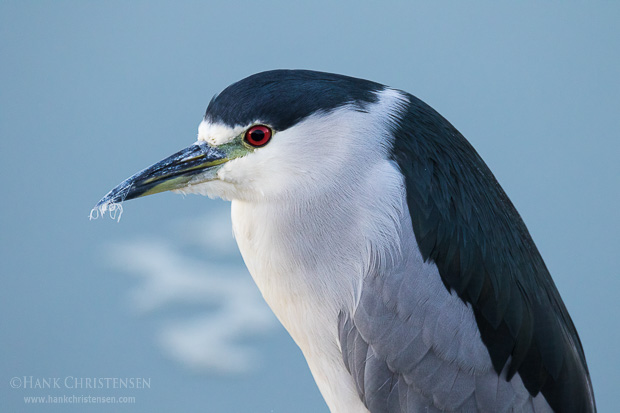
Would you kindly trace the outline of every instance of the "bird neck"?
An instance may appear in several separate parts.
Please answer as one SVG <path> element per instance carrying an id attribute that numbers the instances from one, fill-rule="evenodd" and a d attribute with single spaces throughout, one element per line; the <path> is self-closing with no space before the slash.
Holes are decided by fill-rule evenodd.
<path id="1" fill-rule="evenodd" d="M 400 223 L 406 207 L 402 176 L 393 162 L 384 159 L 370 167 L 357 180 L 333 190 L 315 194 L 310 198 L 301 198 L 264 202 L 232 201 L 233 231 L 243 257 L 249 270 L 267 302 L 281 321 L 301 347 L 309 330 L 297 332 L 298 318 L 304 318 L 313 311 L 320 328 L 327 324 L 335 328 L 338 313 L 342 310 L 351 311 L 357 302 L 362 278 L 376 262 L 386 262 L 399 251 Z M 385 258 L 377 259 L 377 253 Z"/>
<path id="2" fill-rule="evenodd" d="M 341 186 L 337 192 L 327 191 L 315 194 L 311 199 L 301 197 L 269 202 L 232 201 L 233 230 L 242 255 L 250 272 L 267 303 L 302 351 L 317 383 L 330 408 L 340 411 L 345 407 L 357 406 L 356 411 L 366 411 L 358 396 L 354 382 L 343 362 L 338 337 L 338 316 L 341 312 L 352 313 L 360 298 L 362 282 L 366 274 L 379 266 L 387 266 L 394 262 L 400 253 L 402 224 L 412 225 L 407 219 L 404 183 L 399 170 L 392 161 L 383 160 L 368 168 L 366 174 L 360 174 L 360 179 Z"/>

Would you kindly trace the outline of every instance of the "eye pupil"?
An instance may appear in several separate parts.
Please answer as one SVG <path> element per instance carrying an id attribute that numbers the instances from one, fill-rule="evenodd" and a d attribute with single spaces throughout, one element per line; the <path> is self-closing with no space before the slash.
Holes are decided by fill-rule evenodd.
<path id="1" fill-rule="evenodd" d="M 247 130 L 245 137 L 245 141 L 250 145 L 254 147 L 261 147 L 265 145 L 270 141 L 272 134 L 271 129 L 265 126 L 261 125 L 256 125 Z"/>

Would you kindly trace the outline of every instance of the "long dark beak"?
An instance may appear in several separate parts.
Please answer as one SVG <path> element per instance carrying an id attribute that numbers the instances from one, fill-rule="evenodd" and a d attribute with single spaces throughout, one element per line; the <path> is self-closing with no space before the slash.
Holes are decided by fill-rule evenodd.
<path id="1" fill-rule="evenodd" d="M 104 196 L 92 210 L 103 214 L 107 210 L 114 211 L 114 206 L 131 199 L 166 191 L 183 188 L 193 181 L 197 183 L 214 179 L 218 167 L 229 160 L 224 152 L 203 142 L 198 142 L 135 174 L 118 185 Z"/>

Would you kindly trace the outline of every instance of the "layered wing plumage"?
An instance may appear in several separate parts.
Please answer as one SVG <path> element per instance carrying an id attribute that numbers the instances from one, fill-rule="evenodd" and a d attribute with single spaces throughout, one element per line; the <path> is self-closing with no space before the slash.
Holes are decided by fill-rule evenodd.
<path id="1" fill-rule="evenodd" d="M 429 404 L 440 411 L 503 411 L 511 400 L 513 410 L 542 411 L 549 406 L 556 412 L 591 412 L 596 410 L 589 374 L 578 334 L 546 267 L 520 216 L 488 168 L 473 148 L 453 126 L 430 107 L 408 94 L 409 104 L 396 116 L 392 157 L 405 177 L 407 218 L 414 235 L 402 254 L 402 263 L 387 271 L 381 268 L 371 269 L 364 280 L 360 300 L 354 313 L 341 313 L 339 329 L 344 361 L 356 381 L 360 395 L 372 412 L 400 412 L 415 411 L 408 405 Z"/>

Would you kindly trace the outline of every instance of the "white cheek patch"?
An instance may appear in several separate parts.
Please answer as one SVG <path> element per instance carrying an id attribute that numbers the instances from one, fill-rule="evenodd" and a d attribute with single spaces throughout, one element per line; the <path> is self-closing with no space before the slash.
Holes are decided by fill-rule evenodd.
<path id="1" fill-rule="evenodd" d="M 242 126 L 231 127 L 220 123 L 211 123 L 204 119 L 199 126 L 198 131 L 198 141 L 206 142 L 213 146 L 218 146 L 227 143 L 231 141 L 245 130 L 247 128 Z"/>

